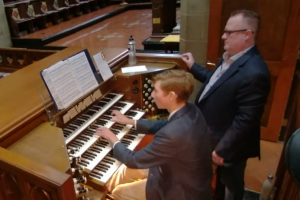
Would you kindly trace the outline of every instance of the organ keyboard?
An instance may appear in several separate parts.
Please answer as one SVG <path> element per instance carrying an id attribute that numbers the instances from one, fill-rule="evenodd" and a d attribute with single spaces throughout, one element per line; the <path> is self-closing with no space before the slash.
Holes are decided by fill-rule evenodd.
<path id="1" fill-rule="evenodd" d="M 121 165 L 122 163 L 116 159 L 112 156 L 112 150 L 108 155 L 104 157 L 104 158 L 91 172 L 89 177 L 91 181 L 97 184 L 101 185 L 105 185 L 110 178 L 116 171 Z M 124 136 L 121 140 L 121 141 L 128 149 L 132 150 L 136 149 L 135 148 L 139 143 L 145 135 L 146 134 L 140 134 L 135 131 L 136 130 L 130 129 L 129 133 L 125 135 Z"/>
<path id="2" fill-rule="evenodd" d="M 99 127 L 104 126 L 110 129 L 125 146 L 132 150 L 137 146 L 142 139 L 144 135 L 135 133 L 132 125 L 124 125 L 110 121 L 112 119 L 111 112 L 114 110 L 118 110 L 123 114 L 130 118 L 137 120 L 141 118 L 144 114 L 144 112 L 136 110 L 129 110 L 135 103 L 123 101 L 120 101 L 123 95 L 114 93 L 110 93 L 98 100 L 92 105 L 84 110 L 75 118 L 64 127 L 63 130 L 64 136 L 66 140 L 67 149 L 72 149 L 69 154 L 72 157 L 78 160 L 76 164 L 83 169 L 91 181 L 101 185 L 104 185 L 118 168 L 122 164 L 112 157 L 110 152 L 112 152 L 112 146 L 108 141 L 103 138 L 99 138 L 95 133 Z"/>
<path id="3" fill-rule="evenodd" d="M 82 167 L 85 172 L 90 173 L 94 168 L 109 152 L 112 148 L 111 144 L 104 139 L 96 137 L 94 134 L 99 126 L 97 125 L 90 125 L 91 128 L 84 131 L 80 134 L 78 136 L 75 140 L 68 145 L 68 147 L 79 149 L 77 153 L 76 151 L 72 156 L 77 157 L 81 157 L 78 165 Z M 104 125 L 108 128 L 114 133 L 115 133 L 118 139 L 122 139 L 129 131 L 132 127 L 132 125 L 123 125 L 119 124 L 109 121 L 109 125 Z M 136 114 L 132 118 L 136 120 L 140 119 L 144 113 L 140 111 L 130 111 L 129 115 Z"/>
<path id="4" fill-rule="evenodd" d="M 122 98 L 123 95 L 110 93 L 104 98 L 103 98 L 97 102 L 89 109 L 85 111 L 75 120 L 64 128 L 63 129 L 64 135 L 66 138 L 66 142 L 67 144 L 86 128 L 93 122 L 101 115 L 109 109 L 111 105 L 112 105 Z M 132 106 L 132 103 L 128 105 Z"/>

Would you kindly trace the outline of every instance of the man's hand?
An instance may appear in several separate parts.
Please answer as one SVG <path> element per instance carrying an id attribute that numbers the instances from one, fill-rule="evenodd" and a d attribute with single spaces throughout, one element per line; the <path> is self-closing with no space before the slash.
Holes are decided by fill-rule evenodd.
<path id="1" fill-rule="evenodd" d="M 215 164 L 221 166 L 225 165 L 224 164 L 224 158 L 223 158 L 218 155 L 217 154 L 214 150 L 212 154 L 212 159 Z"/>
<path id="2" fill-rule="evenodd" d="M 112 112 L 113 118 L 112 117 L 111 121 L 116 122 L 122 124 L 129 124 L 134 126 L 135 125 L 135 121 L 131 119 L 130 119 L 122 114 L 121 112 L 117 110 L 113 110 Z"/>
<path id="3" fill-rule="evenodd" d="M 113 144 L 118 141 L 118 139 L 115 135 L 115 134 L 110 131 L 107 127 L 102 127 L 98 128 L 95 134 L 102 137 L 106 139 Z"/>
<path id="4" fill-rule="evenodd" d="M 189 69 L 191 68 L 195 61 L 194 60 L 193 55 L 189 52 L 187 53 L 182 54 L 182 59 L 186 64 Z"/>

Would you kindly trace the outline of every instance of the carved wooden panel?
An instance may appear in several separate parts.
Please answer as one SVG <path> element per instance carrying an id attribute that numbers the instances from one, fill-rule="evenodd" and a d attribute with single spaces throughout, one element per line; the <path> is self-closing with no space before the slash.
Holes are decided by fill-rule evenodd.
<path id="1" fill-rule="evenodd" d="M 1 196 L 3 196 L 3 199 L 10 199 L 17 200 L 21 200 L 24 198 L 22 193 L 21 190 L 20 184 L 18 182 L 17 177 L 13 174 L 6 171 L 4 171 L 0 170 L 0 174 L 1 184 L 0 182 L 1 188 Z"/>
<path id="2" fill-rule="evenodd" d="M 0 200 L 68 200 L 72 200 L 76 199 L 73 180 L 71 176 L 62 172 L 60 172 L 48 166 L 43 165 L 27 159 L 0 147 Z"/>

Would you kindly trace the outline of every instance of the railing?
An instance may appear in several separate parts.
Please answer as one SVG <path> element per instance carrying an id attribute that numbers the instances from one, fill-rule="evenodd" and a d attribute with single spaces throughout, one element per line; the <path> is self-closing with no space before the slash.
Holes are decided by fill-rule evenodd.
<path id="1" fill-rule="evenodd" d="M 21 48 L 0 48 L 0 71 L 5 72 L 13 72 L 26 66 L 31 64 L 36 61 L 40 60 L 58 51 L 53 50 L 37 50 Z"/>

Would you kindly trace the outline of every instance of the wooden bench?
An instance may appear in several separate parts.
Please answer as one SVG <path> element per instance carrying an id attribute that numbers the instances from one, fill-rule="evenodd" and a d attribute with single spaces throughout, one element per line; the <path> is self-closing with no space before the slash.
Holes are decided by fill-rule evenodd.
<path id="1" fill-rule="evenodd" d="M 14 37 L 18 37 L 24 34 L 32 33 L 34 30 L 33 22 L 31 17 L 27 15 L 27 8 L 28 2 L 23 2 L 19 3 L 8 5 L 5 6 L 5 10 L 11 34 Z"/>

